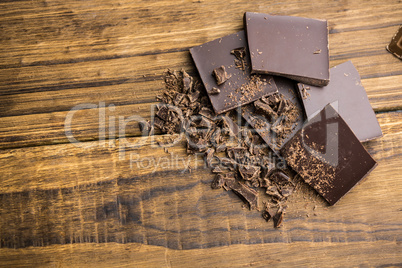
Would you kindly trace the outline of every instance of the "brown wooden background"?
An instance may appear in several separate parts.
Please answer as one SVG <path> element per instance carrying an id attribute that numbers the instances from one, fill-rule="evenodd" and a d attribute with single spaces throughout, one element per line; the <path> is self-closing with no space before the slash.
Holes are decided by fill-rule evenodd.
<path id="1" fill-rule="evenodd" d="M 56 0 L 5 0 L 0 2 L 0 266 L 106 266 L 165 267 L 322 266 L 388 267 L 402 265 L 402 111 L 402 62 L 387 52 L 385 47 L 402 22 L 402 2 L 397 0 L 381 1 L 346 0 L 332 1 L 219 1 L 180 1 L 94 0 L 90 1 Z M 127 138 L 118 139 L 119 117 L 125 119 L 135 114 L 149 119 L 151 105 L 155 103 L 155 97 L 162 87 L 162 73 L 168 68 L 196 72 L 188 52 L 189 48 L 242 29 L 242 13 L 252 11 L 326 19 L 330 22 L 330 67 L 349 60 L 357 67 L 385 136 L 364 145 L 380 164 L 366 180 L 357 186 L 334 207 L 329 207 L 312 192 L 300 192 L 293 197 L 282 228 L 277 230 L 262 220 L 259 212 L 241 209 L 242 203 L 233 193 L 210 189 L 212 174 L 203 167 L 202 159 L 187 156 L 182 142 L 169 149 L 169 154 L 155 144 L 162 135 L 142 140 L 136 122 L 129 122 L 125 129 Z M 65 132 L 65 120 L 70 110 L 78 104 L 92 104 L 96 107 L 75 112 L 72 122 L 72 134 L 81 142 L 78 146 L 69 142 Z M 105 115 L 105 135 L 99 135 L 99 118 Z M 137 148 L 128 146 L 140 141 L 145 144 Z M 192 171 L 185 170 L 188 162 Z"/>

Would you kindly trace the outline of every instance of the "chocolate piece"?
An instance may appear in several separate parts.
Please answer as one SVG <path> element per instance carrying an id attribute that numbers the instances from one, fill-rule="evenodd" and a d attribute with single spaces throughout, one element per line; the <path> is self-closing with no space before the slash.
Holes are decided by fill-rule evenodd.
<path id="1" fill-rule="evenodd" d="M 212 173 L 221 173 L 224 171 L 218 166 L 216 166 L 212 171 Z"/>
<path id="2" fill-rule="evenodd" d="M 244 17 L 250 54 L 251 54 L 252 72 L 254 73 L 280 75 L 308 84 L 319 86 L 327 85 L 329 81 L 329 63 L 328 34 L 327 21 L 305 18 L 289 16 L 279 16 L 257 13 L 246 12 Z"/>
<path id="3" fill-rule="evenodd" d="M 252 181 L 258 178 L 260 174 L 260 167 L 251 165 L 238 165 L 238 170 L 241 176 L 244 180 L 247 180 Z"/>
<path id="4" fill-rule="evenodd" d="M 274 222 L 274 226 L 275 228 L 279 228 L 282 224 L 283 220 L 283 216 L 284 212 L 282 209 L 279 209 L 273 218 Z"/>
<path id="5" fill-rule="evenodd" d="M 258 207 L 258 193 L 254 190 L 245 185 L 245 184 L 238 181 L 234 179 L 225 179 L 225 185 L 235 192 L 243 198 L 249 203 L 250 207 L 250 209 L 257 209 Z"/>
<path id="6" fill-rule="evenodd" d="M 273 208 L 266 207 L 262 214 L 262 216 L 267 222 L 272 218 L 274 217 L 276 213 Z"/>
<path id="7" fill-rule="evenodd" d="M 216 189 L 218 189 L 222 187 L 223 185 L 224 187 L 224 175 L 220 174 L 217 174 L 213 180 L 211 184 L 211 188 Z"/>
<path id="8" fill-rule="evenodd" d="M 187 93 L 192 90 L 193 80 L 191 76 L 190 76 L 183 70 L 182 73 L 183 92 L 183 93 Z"/>
<path id="9" fill-rule="evenodd" d="M 216 68 L 213 70 L 213 74 L 216 80 L 217 85 L 220 85 L 227 81 L 230 77 L 227 73 L 224 66 L 219 66 L 221 67 Z"/>
<path id="10" fill-rule="evenodd" d="M 388 51 L 398 58 L 402 60 L 402 24 L 399 29 L 395 35 L 393 37 L 390 43 L 386 48 Z"/>
<path id="11" fill-rule="evenodd" d="M 361 142 L 367 141 L 382 136 L 382 132 L 374 112 L 369 101 L 365 90 L 361 84 L 359 73 L 353 65 L 351 61 L 346 62 L 331 68 L 331 81 L 326 87 L 319 87 L 309 86 L 309 95 L 302 100 L 304 107 L 304 112 L 308 118 L 320 111 L 329 103 L 333 103 L 333 107 L 335 108 L 352 130 Z M 298 84 L 300 94 L 303 94 L 303 90 L 306 86 L 303 84 Z"/>
<path id="12" fill-rule="evenodd" d="M 270 75 L 251 75 L 250 61 L 249 54 L 241 52 L 243 47 L 247 51 L 247 44 L 244 30 L 190 49 L 190 52 L 200 75 L 216 115 L 237 107 L 254 101 L 262 97 L 277 92 L 276 86 Z M 218 82 L 212 74 L 215 71 L 219 76 Z M 226 77 L 221 75 L 223 70 L 222 65 L 227 73 Z M 216 88 L 220 90 L 220 94 L 212 94 L 217 91 L 212 88 Z M 238 67 L 244 64 L 244 70 Z M 220 78 L 229 78 L 223 83 L 219 83 L 226 79 Z M 240 59 L 244 53 L 244 59 Z"/>
<path id="13" fill-rule="evenodd" d="M 278 94 L 271 95 L 267 98 L 262 98 L 261 101 L 256 101 L 254 105 L 250 105 L 242 107 L 242 115 L 247 122 L 252 126 L 273 151 L 277 154 L 280 148 L 302 127 L 303 121 L 303 114 L 300 102 L 297 96 L 298 94 L 295 88 L 294 81 L 280 77 L 275 77 L 275 82 L 278 88 Z M 255 110 L 255 106 L 260 108 Z M 268 104 L 270 108 L 266 108 Z M 279 117 L 275 116 L 279 113 Z"/>
<path id="14" fill-rule="evenodd" d="M 335 110 L 331 105 L 327 105 L 324 109 L 305 124 L 289 142 L 281 149 L 281 153 L 291 167 L 303 178 L 306 183 L 310 185 L 332 206 L 361 180 L 365 177 L 376 167 L 377 163 L 365 149 L 340 115 Z"/>
<path id="15" fill-rule="evenodd" d="M 208 93 L 212 95 L 219 94 L 220 93 L 220 89 L 215 87 L 213 87 Z"/>

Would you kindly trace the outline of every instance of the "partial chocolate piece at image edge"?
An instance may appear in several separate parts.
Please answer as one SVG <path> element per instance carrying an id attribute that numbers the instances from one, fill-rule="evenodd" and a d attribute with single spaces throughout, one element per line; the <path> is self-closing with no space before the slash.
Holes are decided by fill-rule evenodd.
<path id="1" fill-rule="evenodd" d="M 281 154 L 286 160 L 290 167 L 300 175 L 306 183 L 313 187 L 330 205 L 333 205 L 376 167 L 377 163 L 366 150 L 342 118 L 331 105 L 327 105 L 323 110 L 307 122 L 296 134 L 291 140 L 289 140 L 281 150 Z"/>
<path id="2" fill-rule="evenodd" d="M 390 43 L 386 48 L 388 51 L 398 58 L 402 60 L 402 24 L 399 29 L 393 37 Z"/>
<path id="3" fill-rule="evenodd" d="M 253 73 L 279 75 L 307 84 L 319 86 L 324 86 L 328 84 L 329 80 L 329 60 L 328 37 L 328 30 L 327 21 L 314 19 L 289 16 L 281 16 L 249 12 L 244 13 L 244 22 L 246 30 Z"/>
<path id="4" fill-rule="evenodd" d="M 270 95 L 277 92 L 277 88 L 271 75 L 251 75 L 251 68 L 250 59 L 247 47 L 246 37 L 244 31 L 226 36 L 189 49 L 214 110 L 217 115 L 240 106 L 254 101 L 264 96 Z"/>
<path id="5" fill-rule="evenodd" d="M 308 118 L 320 111 L 329 103 L 336 109 L 361 142 L 371 140 L 382 136 L 382 132 L 375 114 L 372 108 L 365 90 L 361 83 L 360 77 L 358 72 L 350 60 L 334 67 L 330 69 L 331 81 L 326 87 L 320 87 L 310 86 L 298 83 L 298 88 L 304 108 L 304 112 L 307 118 Z"/>

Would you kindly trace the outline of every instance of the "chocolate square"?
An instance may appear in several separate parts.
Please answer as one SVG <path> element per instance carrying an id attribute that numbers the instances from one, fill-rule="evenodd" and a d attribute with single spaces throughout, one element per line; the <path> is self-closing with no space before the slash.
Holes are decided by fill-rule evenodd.
<path id="1" fill-rule="evenodd" d="M 327 21 L 314 19 L 289 16 L 280 16 L 258 13 L 246 12 L 244 16 L 244 20 L 251 57 L 252 69 L 252 73 L 269 74 L 283 76 L 308 84 L 319 86 L 324 86 L 328 84 L 329 80 L 329 61 L 328 38 L 328 30 Z"/>
<path id="2" fill-rule="evenodd" d="M 361 142 L 367 141 L 382 136 L 382 132 L 374 112 L 368 99 L 366 92 L 361 83 L 359 74 L 350 60 L 334 67 L 330 69 L 331 81 L 327 86 L 323 87 L 308 86 L 303 84 L 298 84 L 298 88 L 301 96 L 304 107 L 304 111 L 307 117 L 309 117 L 322 110 L 329 102 L 335 108 L 352 130 Z"/>
<path id="3" fill-rule="evenodd" d="M 219 114 L 237 107 L 254 101 L 260 98 L 278 92 L 272 76 L 268 75 L 251 75 L 250 60 L 244 30 L 237 33 L 229 35 L 190 49 L 191 55 L 194 61 L 216 114 Z"/>
<path id="4" fill-rule="evenodd" d="M 377 163 L 365 149 L 353 132 L 342 118 L 331 105 L 327 105 L 320 112 L 307 122 L 285 146 L 281 149 L 281 153 L 289 165 L 331 205 L 333 205 L 376 167 Z"/>

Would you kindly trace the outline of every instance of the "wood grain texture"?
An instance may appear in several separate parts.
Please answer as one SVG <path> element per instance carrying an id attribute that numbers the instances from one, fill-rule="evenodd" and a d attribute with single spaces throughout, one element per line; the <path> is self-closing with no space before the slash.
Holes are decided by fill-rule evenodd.
<path id="1" fill-rule="evenodd" d="M 312 5 L 309 1 L 258 4 L 251 2 L 224 1 L 215 3 L 190 1 L 184 2 L 180 5 L 166 1 L 150 2 L 146 8 L 141 2 L 121 1 L 113 4 L 106 1 L 98 1 L 84 6 L 78 2 L 34 1 L 27 6 L 25 1 L 0 4 L 4 9 L 0 22 L 3 30 L 0 34 L 1 49 L 0 58 L 0 148 L 43 145 L 68 142 L 64 132 L 64 120 L 68 112 L 78 104 L 87 103 L 97 104 L 101 102 L 116 106 L 116 116 L 135 113 L 145 118 L 149 116 L 149 111 L 145 107 L 155 101 L 154 96 L 163 87 L 161 77 L 163 71 L 169 68 L 176 69 L 184 68 L 192 74 L 196 73 L 188 52 L 189 48 L 242 29 L 242 15 L 245 10 L 320 18 L 329 20 L 331 67 L 351 59 L 362 76 L 362 81 L 375 111 L 401 110 L 402 65 L 384 49 L 399 26 L 402 4 L 397 1 L 386 1 L 380 5 L 373 1 L 368 3 L 337 1 Z M 74 120 L 74 130 L 82 140 L 97 140 L 99 111 L 95 109 L 82 111 L 79 119 Z M 129 136 L 139 135 L 136 127 L 127 130 Z M 222 11 L 216 13 L 219 6 Z"/>
<path id="2" fill-rule="evenodd" d="M 401 23 L 402 2 L 395 0 L 378 1 L 344 0 L 319 2 L 306 0 L 276 2 L 272 1 L 143 1 L 7 0 L 0 3 L 0 266 L 74 266 L 199 267 L 336 266 L 389 267 L 402 265 L 401 251 L 402 231 L 402 178 L 400 172 L 402 149 L 402 64 L 384 49 Z M 245 11 L 251 11 L 325 19 L 329 21 L 330 67 L 351 59 L 358 71 L 384 133 L 382 138 L 364 144 L 380 165 L 334 207 L 329 207 L 311 190 L 305 186 L 292 197 L 283 228 L 277 230 L 261 218 L 260 212 L 242 209 L 242 201 L 233 193 L 209 188 L 213 175 L 205 168 L 202 156 L 187 156 L 182 140 L 166 151 L 155 144 L 165 134 L 142 139 L 136 120 L 150 118 L 156 95 L 163 88 L 162 73 L 167 69 L 185 69 L 192 75 L 198 74 L 188 52 L 189 48 L 242 29 L 242 16 Z M 76 112 L 72 120 L 72 135 L 82 143 L 72 144 L 66 135 L 65 122 L 72 108 L 83 104 L 93 105 Z"/>
<path id="3" fill-rule="evenodd" d="M 86 142 L 80 147 L 70 144 L 2 150 L 0 164 L 3 168 L 0 183 L 2 191 L 0 206 L 0 239 L 2 247 L 18 249 L 11 252 L 7 249 L 0 249 L 6 261 L 14 263 L 12 255 L 38 255 L 34 260 L 41 264 L 45 259 L 51 263 L 67 261 L 70 257 L 81 266 L 88 260 L 80 261 L 78 257 L 66 254 L 67 246 L 55 246 L 68 244 L 72 252 L 83 250 L 84 254 L 100 254 L 110 246 L 112 250 L 124 252 L 126 258 L 138 258 L 141 265 L 167 265 L 171 262 L 180 266 L 196 260 L 207 265 L 245 265 L 254 261 L 258 267 L 276 259 L 275 264 L 291 265 L 292 261 L 286 261 L 285 254 L 295 257 L 293 264 L 307 263 L 312 257 L 302 257 L 299 246 L 307 247 L 316 256 L 337 250 L 326 257 L 330 259 L 349 254 L 352 247 L 356 255 L 348 259 L 350 265 L 399 264 L 402 237 L 401 204 L 402 178 L 398 169 L 402 152 L 402 112 L 390 112 L 377 115 L 384 133 L 383 138 L 364 144 L 380 165 L 334 207 L 330 207 L 311 190 L 305 187 L 292 197 L 283 228 L 277 230 L 261 219 L 260 212 L 241 209 L 242 203 L 235 194 L 221 190 L 211 190 L 210 185 L 213 175 L 203 165 L 202 157 L 187 156 L 182 142 L 168 149 L 168 154 L 151 139 L 161 139 L 165 136 L 148 138 L 137 148 L 128 148 L 121 154 L 123 144 L 100 144 L 96 142 Z M 148 254 L 166 254 L 180 257 L 167 260 L 159 255 L 151 261 L 135 250 L 124 250 L 143 247 Z M 381 258 L 362 259 L 364 255 L 377 250 L 384 253 Z M 231 255 L 241 251 L 244 256 L 225 260 L 219 253 Z M 109 260 L 105 264 L 116 265 L 124 261 L 118 257 Z M 125 141 L 132 145 L 138 143 L 141 138 L 130 138 Z M 258 250 L 266 250 L 272 254 L 269 258 Z M 87 244 L 105 242 L 108 246 Z M 346 264 L 343 259 L 334 263 Z M 35 246 L 29 250 L 21 250 L 29 246 Z M 204 254 L 214 257 L 203 259 Z M 128 244 L 119 246 L 113 243 Z"/>

